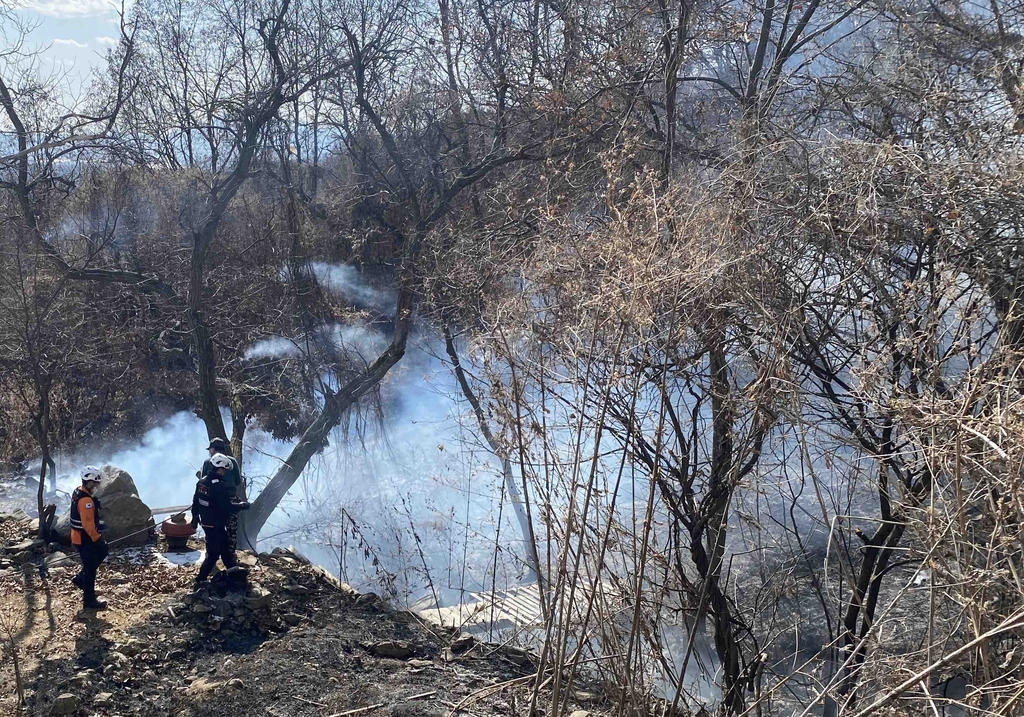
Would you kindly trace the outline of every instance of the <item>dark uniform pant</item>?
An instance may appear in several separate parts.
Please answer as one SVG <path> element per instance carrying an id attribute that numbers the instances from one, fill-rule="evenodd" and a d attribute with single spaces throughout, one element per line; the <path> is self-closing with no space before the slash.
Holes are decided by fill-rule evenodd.
<path id="1" fill-rule="evenodd" d="M 88 542 L 86 537 L 82 544 L 77 546 L 82 565 L 79 575 L 75 579 L 76 584 L 83 590 L 83 597 L 86 604 L 94 603 L 96 599 L 95 584 L 97 570 L 100 564 L 104 561 L 108 554 L 108 548 L 106 542 Z"/>
<path id="2" fill-rule="evenodd" d="M 237 542 L 239 518 L 236 512 L 228 517 L 226 529 L 228 544 L 228 549 L 233 553 L 237 550 Z"/>
<path id="3" fill-rule="evenodd" d="M 207 554 L 201 566 L 197 579 L 202 581 L 207 579 L 215 566 L 218 559 L 221 559 L 226 569 L 229 569 L 236 566 L 235 552 L 230 544 L 227 529 L 223 527 L 204 527 Z"/>

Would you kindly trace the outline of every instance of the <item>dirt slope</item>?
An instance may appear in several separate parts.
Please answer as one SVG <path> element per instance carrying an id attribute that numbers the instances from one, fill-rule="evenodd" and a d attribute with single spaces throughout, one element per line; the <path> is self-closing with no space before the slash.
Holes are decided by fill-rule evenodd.
<path id="1" fill-rule="evenodd" d="M 14 628 L 26 689 L 27 705 L 20 714 L 119 715 L 127 715 L 322 717 L 339 714 L 448 716 L 460 704 L 465 715 L 526 715 L 530 677 L 536 670 L 529 655 L 517 650 L 459 640 L 456 634 L 425 625 L 411 613 L 396 611 L 372 595 L 358 595 L 294 554 L 241 555 L 251 568 L 246 592 L 233 591 L 222 573 L 208 589 L 192 594 L 193 564 L 173 565 L 156 547 L 113 552 L 110 563 L 102 567 L 97 587 L 110 603 L 108 611 L 96 614 L 78 611 L 79 594 L 68 582 L 76 567 L 52 570 L 44 580 L 33 565 L 12 565 L 0 570 L 0 608 Z M 17 714 L 12 661 L 7 658 L 0 667 L 0 715 Z M 579 693 L 577 708 L 603 713 L 589 693 Z"/>

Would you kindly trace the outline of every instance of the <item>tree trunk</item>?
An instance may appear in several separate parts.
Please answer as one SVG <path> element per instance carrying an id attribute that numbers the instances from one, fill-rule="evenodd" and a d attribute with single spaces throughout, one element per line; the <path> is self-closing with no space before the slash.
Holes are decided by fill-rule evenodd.
<path id="1" fill-rule="evenodd" d="M 729 369 L 722 337 L 718 336 L 712 342 L 709 353 L 709 365 L 712 393 L 712 418 L 713 428 L 712 461 L 707 499 L 711 505 L 704 533 L 709 549 L 705 552 L 699 533 L 691 545 L 691 554 L 707 585 L 707 595 L 715 626 L 715 645 L 722 668 L 722 692 L 724 709 L 729 714 L 744 713 L 745 703 L 741 673 L 740 651 L 733 632 L 733 620 L 726 596 L 721 592 L 720 581 L 726 539 L 727 511 L 733 487 L 731 478 L 734 474 L 733 413 L 730 403 Z"/>
<path id="2" fill-rule="evenodd" d="M 213 342 L 209 329 L 201 313 L 203 284 L 203 271 L 206 253 L 203 247 L 209 244 L 208 240 L 197 235 L 191 258 L 190 285 L 188 296 L 186 315 L 195 354 L 196 367 L 198 374 L 198 414 L 206 426 L 209 440 L 217 437 L 226 438 L 226 432 L 220 409 L 216 387 L 216 360 Z"/>
<path id="3" fill-rule="evenodd" d="M 6 648 L 10 652 L 12 665 L 15 679 L 15 689 L 17 697 L 17 704 L 20 707 L 25 705 L 24 684 L 22 675 L 18 643 L 14 636 L 13 630 L 8 627 L 5 622 L 4 626 Z M 7 620 L 9 617 L 5 615 L 0 619 Z"/>
<path id="4" fill-rule="evenodd" d="M 49 439 L 50 413 L 49 389 L 48 382 L 43 381 L 41 386 L 37 381 L 38 399 L 38 413 L 36 419 L 37 439 L 40 447 L 41 461 L 37 491 L 37 512 L 39 519 L 39 537 L 45 540 L 49 537 L 47 533 L 48 523 L 44 518 L 45 510 L 44 498 L 45 492 L 45 483 L 48 470 L 54 463 L 50 455 Z M 55 470 L 50 470 L 52 479 L 56 488 L 56 482 Z"/>
<path id="5" fill-rule="evenodd" d="M 478 399 L 468 382 L 458 356 L 449 328 L 445 326 L 443 330 L 446 344 L 446 350 L 451 360 L 455 374 L 463 394 L 472 407 L 482 434 L 488 445 L 501 462 L 504 482 L 519 524 L 523 540 L 528 549 L 529 567 L 532 574 L 526 577 L 540 581 L 541 572 L 536 540 L 527 515 L 522 496 L 514 479 L 511 462 L 506 451 L 499 443 L 491 431 Z"/>
<path id="6" fill-rule="evenodd" d="M 247 494 L 246 483 L 242 469 L 243 463 L 243 444 L 247 423 L 248 414 L 243 405 L 240 394 L 236 391 L 232 393 L 230 406 L 232 421 L 232 435 L 230 441 L 231 451 L 237 462 L 240 480 L 235 497 L 244 500 Z"/>
<path id="7" fill-rule="evenodd" d="M 398 295 L 395 334 L 390 345 L 371 365 L 338 391 L 326 397 L 323 409 L 310 426 L 305 430 L 295 446 L 247 512 L 240 513 L 239 532 L 239 545 L 255 551 L 259 533 L 280 502 L 298 479 L 310 459 L 328 445 L 330 433 L 337 427 L 353 405 L 382 381 L 390 369 L 399 362 L 405 353 L 411 322 L 413 307 L 413 292 L 404 284 Z"/>
<path id="8" fill-rule="evenodd" d="M 872 626 L 883 578 L 889 561 L 905 530 L 905 525 L 885 521 L 866 542 L 863 559 L 854 592 L 844 619 L 842 654 L 845 662 L 852 655 L 844 670 L 839 692 L 845 698 L 844 703 L 848 708 L 856 702 L 859 672 L 867 656 L 866 638 Z"/>

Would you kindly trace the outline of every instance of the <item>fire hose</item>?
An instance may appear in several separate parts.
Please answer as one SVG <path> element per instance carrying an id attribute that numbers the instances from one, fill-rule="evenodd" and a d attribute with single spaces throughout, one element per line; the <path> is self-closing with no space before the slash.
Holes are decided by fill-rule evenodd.
<path id="1" fill-rule="evenodd" d="M 41 578 L 46 578 L 50 568 L 71 564 L 74 560 L 74 556 L 66 556 L 49 564 L 44 562 L 38 566 L 39 573 Z M 106 543 L 108 547 L 115 545 L 123 541 L 143 533 L 147 533 L 156 527 L 147 527 Z M 185 510 L 168 517 L 166 521 L 178 515 L 184 515 Z"/>
<path id="2" fill-rule="evenodd" d="M 44 562 L 38 566 L 40 578 L 46 578 L 50 568 L 70 564 L 74 562 L 74 556 L 66 556 L 49 564 Z M 147 533 L 156 527 L 147 527 L 121 537 L 107 543 L 108 548 L 123 541 L 143 533 Z M 181 511 L 171 515 L 164 519 L 161 523 L 171 520 L 179 515 L 183 516 L 186 511 Z M 243 502 L 242 510 L 248 509 L 249 505 L 248 502 Z"/>

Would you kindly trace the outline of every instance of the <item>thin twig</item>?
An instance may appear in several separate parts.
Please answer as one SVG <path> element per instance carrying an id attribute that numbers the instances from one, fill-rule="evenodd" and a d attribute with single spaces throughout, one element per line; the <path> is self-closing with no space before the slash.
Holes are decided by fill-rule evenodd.
<path id="1" fill-rule="evenodd" d="M 367 713 L 385 706 L 385 703 L 379 703 L 371 705 L 353 709 L 333 714 L 328 717 L 346 717 L 351 715 L 355 715 Z"/>

